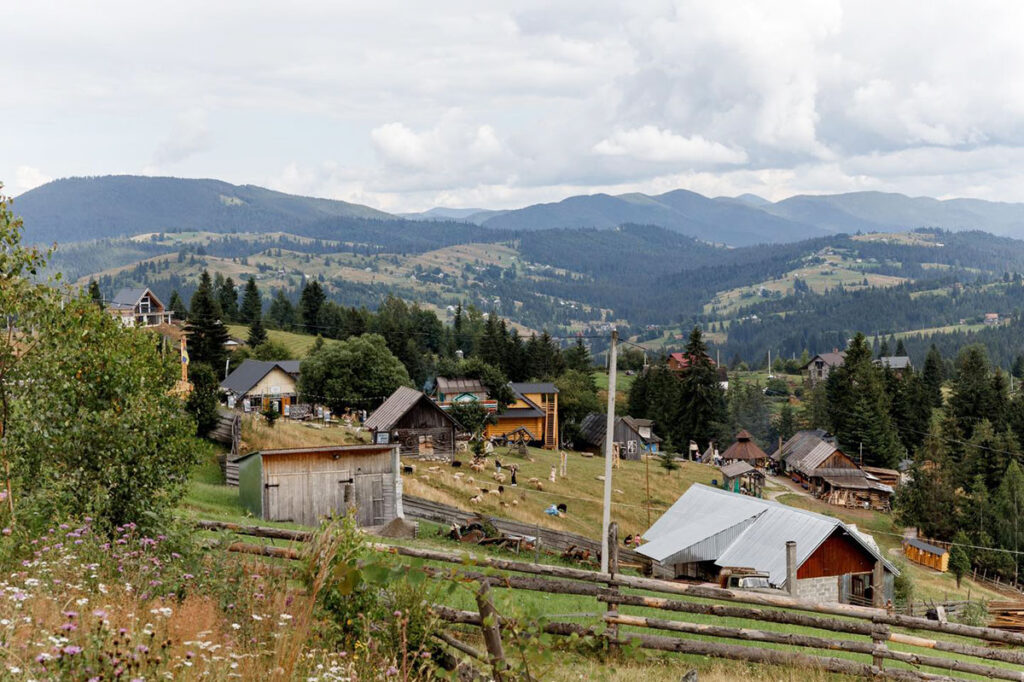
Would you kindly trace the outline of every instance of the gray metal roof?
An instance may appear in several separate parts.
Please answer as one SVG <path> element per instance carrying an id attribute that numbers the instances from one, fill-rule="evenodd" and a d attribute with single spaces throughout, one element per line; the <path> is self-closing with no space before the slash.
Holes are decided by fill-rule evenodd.
<path id="1" fill-rule="evenodd" d="M 437 389 L 439 393 L 448 394 L 478 393 L 487 395 L 486 389 L 478 379 L 437 377 Z"/>
<path id="2" fill-rule="evenodd" d="M 757 469 L 745 461 L 739 460 L 723 466 L 720 468 L 723 475 L 728 478 L 735 478 L 742 475 L 757 471 Z"/>
<path id="3" fill-rule="evenodd" d="M 262 457 L 299 454 L 325 454 L 330 455 L 363 454 L 370 452 L 382 452 L 389 451 L 399 448 L 401 444 L 395 443 L 393 444 L 365 444 L 330 446 L 323 446 L 255 451 L 244 455 L 234 460 L 238 462 L 256 456 Z"/>
<path id="4" fill-rule="evenodd" d="M 920 550 L 941 556 L 947 553 L 946 549 L 922 541 L 915 538 L 904 538 L 904 542 Z"/>
<path id="5" fill-rule="evenodd" d="M 802 367 L 805 369 L 811 365 L 815 360 L 820 359 L 829 367 L 834 367 L 841 366 L 845 361 L 845 351 L 841 351 L 837 352 L 828 352 L 818 354 L 811 358 L 807 364 Z"/>
<path id="6" fill-rule="evenodd" d="M 794 468 L 804 474 L 809 476 L 814 475 L 814 470 L 820 465 L 829 457 L 837 451 L 836 446 L 825 441 L 821 441 L 813 448 L 802 457 L 798 458 L 791 455 L 785 459 L 787 466 Z"/>
<path id="7" fill-rule="evenodd" d="M 593 412 L 588 414 L 580 424 L 579 436 L 582 441 L 597 447 L 603 447 L 605 442 L 607 427 L 607 415 L 597 412 Z M 646 439 L 641 435 L 633 420 L 627 416 L 616 416 L 614 424 L 615 435 L 616 439 L 624 437 L 620 429 L 624 426 L 634 435 L 636 440 L 648 443 L 661 442 L 660 438 L 652 434 L 652 438 Z"/>
<path id="8" fill-rule="evenodd" d="M 503 412 L 498 415 L 499 418 L 504 417 L 529 418 L 543 417 L 544 413 L 539 408 L 533 407 L 525 407 L 523 408 L 508 408 Z"/>
<path id="9" fill-rule="evenodd" d="M 272 370 L 276 367 L 293 376 L 299 374 L 300 368 L 300 361 L 262 361 L 250 359 L 245 359 L 225 380 L 221 382 L 220 387 L 237 395 L 243 395 L 250 390 Z"/>
<path id="10" fill-rule="evenodd" d="M 820 441 L 825 439 L 827 432 L 821 429 L 799 431 L 783 444 L 782 449 L 778 449 L 770 456 L 773 460 L 778 461 L 794 454 L 801 456 L 811 449 Z"/>
<path id="11" fill-rule="evenodd" d="M 797 542 L 797 562 L 798 568 L 834 532 L 846 533 L 892 573 L 899 573 L 882 555 L 876 545 L 854 527 L 848 526 L 838 519 L 774 502 L 728 492 L 700 484 L 694 484 L 642 536 L 648 542 L 636 551 L 662 563 L 679 563 L 678 557 L 701 555 L 705 558 L 685 560 L 713 560 L 720 567 L 744 567 L 767 573 L 772 584 L 780 587 L 786 582 L 785 543 L 790 540 Z"/>
<path id="12" fill-rule="evenodd" d="M 522 393 L 558 394 L 558 389 L 554 384 L 549 382 L 518 382 L 509 384 L 515 392 Z"/>
<path id="13" fill-rule="evenodd" d="M 409 410 L 422 400 L 429 404 L 430 408 L 439 412 L 459 430 L 463 427 L 446 411 L 442 409 L 422 392 L 402 385 L 379 407 L 368 417 L 364 424 L 367 429 L 378 431 L 389 431 L 402 419 Z"/>
<path id="14" fill-rule="evenodd" d="M 886 356 L 877 358 L 874 362 L 880 366 L 896 370 L 903 370 L 912 367 L 911 359 L 907 356 Z"/>
<path id="15" fill-rule="evenodd" d="M 147 290 L 147 288 L 143 287 L 141 288 L 123 288 L 116 294 L 112 301 L 113 305 L 133 307 L 140 300 Z"/>

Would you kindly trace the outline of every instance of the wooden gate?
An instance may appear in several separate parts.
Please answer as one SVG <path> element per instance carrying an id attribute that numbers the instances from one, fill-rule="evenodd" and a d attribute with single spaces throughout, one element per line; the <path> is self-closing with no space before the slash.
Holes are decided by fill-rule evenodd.
<path id="1" fill-rule="evenodd" d="M 386 521 L 384 499 L 384 474 L 363 474 L 355 476 L 355 485 L 357 522 L 359 526 L 373 526 L 382 524 Z"/>
<path id="2" fill-rule="evenodd" d="M 286 521 L 315 527 L 323 517 L 335 515 L 343 515 L 346 511 L 346 485 L 353 479 L 349 468 L 323 471 L 307 471 L 267 474 L 264 489 L 264 520 Z"/>

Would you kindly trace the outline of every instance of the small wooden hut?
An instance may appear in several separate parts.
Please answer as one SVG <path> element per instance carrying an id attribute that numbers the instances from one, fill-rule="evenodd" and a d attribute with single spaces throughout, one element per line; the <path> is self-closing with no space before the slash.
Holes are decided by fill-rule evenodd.
<path id="1" fill-rule="evenodd" d="M 946 549 L 914 538 L 904 538 L 903 545 L 903 550 L 908 560 L 934 569 L 941 572 L 948 572 L 949 553 Z"/>
<path id="2" fill-rule="evenodd" d="M 722 488 L 734 492 L 745 492 L 755 497 L 761 497 L 765 478 L 764 473 L 755 468 L 745 461 L 734 461 L 719 468 L 723 477 Z"/>
<path id="3" fill-rule="evenodd" d="M 721 458 L 727 462 L 741 461 L 746 462 L 755 467 L 763 467 L 768 460 L 768 455 L 754 442 L 751 434 L 745 430 L 741 430 L 736 436 L 736 440 L 726 451 L 721 454 Z"/>
<path id="4" fill-rule="evenodd" d="M 399 387 L 383 404 L 368 417 L 364 425 L 373 435 L 373 442 L 379 444 L 399 444 L 401 455 L 449 459 L 454 455 L 456 446 L 456 434 L 464 429 L 451 415 L 423 393 L 408 387 Z"/>

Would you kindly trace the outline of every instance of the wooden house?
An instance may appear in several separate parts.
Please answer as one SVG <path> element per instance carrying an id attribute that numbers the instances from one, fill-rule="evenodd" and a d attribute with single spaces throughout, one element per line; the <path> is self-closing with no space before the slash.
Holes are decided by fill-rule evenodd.
<path id="1" fill-rule="evenodd" d="M 914 538 L 903 538 L 903 551 L 908 560 L 934 569 L 941 572 L 948 572 L 949 553 L 946 549 Z"/>
<path id="2" fill-rule="evenodd" d="M 901 376 L 905 373 L 913 369 L 912 360 L 907 356 L 885 356 L 874 359 L 873 363 L 883 368 L 893 371 L 897 376 Z"/>
<path id="3" fill-rule="evenodd" d="M 536 443 L 548 449 L 559 448 L 558 390 L 553 383 L 509 383 L 515 395 L 515 401 L 503 411 L 497 414 L 497 423 L 487 425 L 485 433 L 486 438 L 503 437 L 523 427 L 536 438 Z"/>
<path id="4" fill-rule="evenodd" d="M 734 493 L 695 483 L 641 536 L 646 542 L 636 550 L 654 561 L 655 573 L 674 578 L 687 578 L 717 581 L 724 572 L 740 570 L 764 575 L 770 587 L 793 590 L 798 599 L 821 602 L 858 603 L 885 602 L 893 597 L 894 578 L 899 572 L 883 555 L 871 537 L 838 519 L 771 501 Z M 787 561 L 787 541 L 795 541 L 795 585 L 791 587 Z M 875 575 L 882 577 L 876 585 Z"/>
<path id="5" fill-rule="evenodd" d="M 721 458 L 726 462 L 745 462 L 755 467 L 764 467 L 770 457 L 754 442 L 751 434 L 745 430 L 741 430 L 736 436 L 736 440 L 725 452 L 721 453 Z"/>
<path id="6" fill-rule="evenodd" d="M 802 373 L 805 379 L 812 387 L 820 382 L 826 381 L 830 373 L 836 368 L 843 365 L 845 358 L 845 352 L 841 352 L 836 349 L 829 353 L 823 353 L 815 355 L 802 369 Z"/>
<path id="7" fill-rule="evenodd" d="M 227 394 L 229 406 L 247 412 L 261 412 L 272 408 L 283 415 L 288 413 L 290 406 L 297 402 L 297 384 L 300 368 L 300 361 L 262 361 L 246 359 L 219 385 Z"/>
<path id="8" fill-rule="evenodd" d="M 884 511 L 890 510 L 893 488 L 865 471 L 833 443 L 820 436 L 814 431 L 797 433 L 772 456 L 790 477 L 815 496 L 837 506 L 868 508 Z"/>
<path id="9" fill-rule="evenodd" d="M 640 460 L 642 452 L 649 451 L 649 445 L 632 418 L 622 416 L 615 418 L 613 430 L 615 443 L 619 445 L 620 459 Z M 600 454 L 604 452 L 607 428 L 607 415 L 595 412 L 587 415 L 581 423 L 577 443 L 579 449 Z"/>
<path id="10" fill-rule="evenodd" d="M 364 426 L 371 431 L 373 442 L 379 444 L 397 444 L 401 456 L 439 457 L 450 459 L 455 455 L 456 434 L 463 430 L 461 425 L 446 411 L 420 391 L 406 387 L 399 387 L 384 403 L 367 418 Z"/>
<path id="11" fill-rule="evenodd" d="M 479 379 L 437 377 L 433 396 L 435 401 L 443 407 L 454 403 L 473 402 L 479 403 L 491 410 L 496 410 L 497 403 L 489 399 L 486 388 Z"/>
<path id="12" fill-rule="evenodd" d="M 141 288 L 127 288 L 120 290 L 114 298 L 106 304 L 106 310 L 126 327 L 154 327 L 160 325 L 171 325 L 173 315 L 148 287 Z"/>
<path id="13" fill-rule="evenodd" d="M 288 522 L 315 527 L 323 518 L 345 514 L 352 510 L 359 526 L 379 526 L 403 515 L 401 503 L 402 493 L 401 472 L 398 444 L 327 446 L 254 452 L 237 459 L 239 482 L 239 496 L 243 506 L 258 518 L 268 521 Z"/>
<path id="14" fill-rule="evenodd" d="M 761 497 L 765 478 L 764 473 L 746 461 L 736 460 L 720 467 L 722 478 L 721 488 L 736 493 L 744 492 L 755 497 Z"/>

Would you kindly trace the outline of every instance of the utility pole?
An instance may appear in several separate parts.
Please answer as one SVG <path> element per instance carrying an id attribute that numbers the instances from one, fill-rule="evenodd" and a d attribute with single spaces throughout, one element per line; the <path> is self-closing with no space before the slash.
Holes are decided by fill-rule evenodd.
<path id="1" fill-rule="evenodd" d="M 650 528 L 651 524 L 650 488 L 649 469 L 649 459 L 652 453 L 647 451 L 644 458 L 645 462 L 646 492 L 647 520 L 647 527 Z"/>
<path id="2" fill-rule="evenodd" d="M 861 441 L 859 444 L 859 465 L 863 467 L 863 444 Z"/>
<path id="3" fill-rule="evenodd" d="M 602 532 L 601 573 L 607 573 L 609 569 L 609 529 L 611 518 L 612 464 L 614 432 L 617 356 L 617 347 L 618 334 L 616 329 L 611 332 L 611 340 L 609 352 L 609 366 L 608 399 L 605 445 L 605 463 Z"/>

